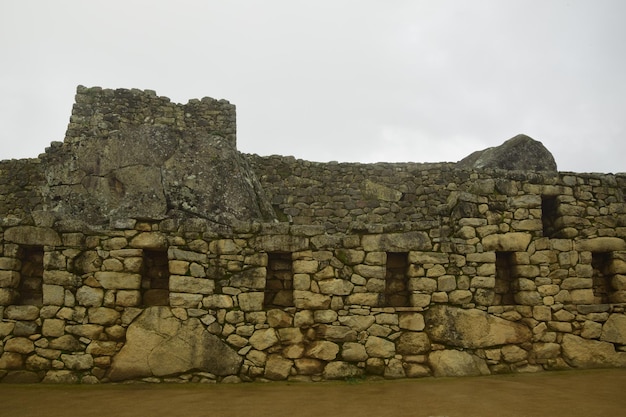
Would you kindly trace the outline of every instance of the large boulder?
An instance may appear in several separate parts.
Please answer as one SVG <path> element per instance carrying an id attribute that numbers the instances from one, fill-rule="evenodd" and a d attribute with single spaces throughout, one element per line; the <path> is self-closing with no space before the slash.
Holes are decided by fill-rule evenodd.
<path id="1" fill-rule="evenodd" d="M 119 353 L 114 356 L 109 376 L 112 381 L 119 381 L 153 376 L 160 377 L 179 374 L 193 370 L 209 372 L 219 376 L 236 375 L 239 371 L 243 359 L 219 338 L 209 333 L 201 322 L 194 317 L 183 322 L 173 315 L 169 307 L 149 307 L 127 328 L 126 343 Z"/>
<path id="2" fill-rule="evenodd" d="M 105 224 L 112 219 L 139 218 L 159 220 L 176 214 L 201 217 L 220 223 L 232 224 L 238 220 L 272 220 L 275 215 L 268 200 L 247 161 L 236 149 L 234 106 L 223 100 L 204 99 L 191 101 L 185 105 L 170 103 L 167 98 L 159 97 L 148 91 L 130 90 L 107 90 L 79 87 L 71 119 L 64 142 L 53 146 L 42 156 L 45 184 L 42 188 L 45 207 L 61 218 L 79 219 L 92 224 Z"/>
<path id="3" fill-rule="evenodd" d="M 477 309 L 465 309 L 444 305 L 437 305 L 430 308 L 425 314 L 426 330 L 432 341 L 461 348 L 483 348 L 508 344 L 518 344 L 531 341 L 532 334 L 529 328 L 521 324 L 493 316 Z"/>
<path id="4" fill-rule="evenodd" d="M 461 169 L 483 169 L 481 168 L 512 170 L 531 171 L 557 171 L 557 166 L 553 156 L 545 147 L 542 143 L 531 138 L 523 134 L 520 134 L 506 141 L 501 145 L 474 152 L 457 163 L 457 167 Z"/>
<path id="5" fill-rule="evenodd" d="M 576 368 L 591 368 L 614 367 L 626 367 L 626 352 L 618 352 L 612 343 L 601 341 L 584 339 L 578 336 L 568 334 L 563 335 L 562 348 L 564 358 L 567 363 Z"/>

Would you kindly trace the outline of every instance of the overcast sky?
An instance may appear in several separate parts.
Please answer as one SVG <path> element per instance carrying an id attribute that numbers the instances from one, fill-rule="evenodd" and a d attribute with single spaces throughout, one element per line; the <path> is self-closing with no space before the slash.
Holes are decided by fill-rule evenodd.
<path id="1" fill-rule="evenodd" d="M 479 0 L 333 1 L 117 0 L 0 0 L 0 159 L 35 157 L 52 141 L 63 141 L 77 85 L 150 89 L 179 103 L 206 96 L 226 99 L 237 106 L 239 150 L 247 153 L 291 155 L 314 161 L 403 161 L 426 162 L 457 161 L 474 151 L 499 144 L 521 132 L 541 141 L 554 155 L 560 171 L 626 172 L 626 0 Z"/>

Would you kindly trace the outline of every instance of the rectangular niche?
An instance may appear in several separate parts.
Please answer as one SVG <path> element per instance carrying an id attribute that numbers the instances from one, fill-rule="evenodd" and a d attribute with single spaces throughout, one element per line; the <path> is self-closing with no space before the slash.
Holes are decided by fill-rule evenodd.
<path id="1" fill-rule="evenodd" d="M 281 308 L 294 306 L 293 293 L 293 281 L 292 258 L 292 254 L 288 252 L 273 252 L 268 254 L 268 259 L 266 279 L 266 284 L 264 294 L 264 307 L 269 308 Z"/>
<path id="2" fill-rule="evenodd" d="M 558 216 L 557 211 L 558 206 L 557 201 L 557 196 L 542 195 L 541 200 L 542 198 L 541 205 L 542 214 L 543 236 L 546 237 L 550 237 L 555 235 L 556 231 L 556 221 Z"/>
<path id="3" fill-rule="evenodd" d="M 43 265 L 44 251 L 42 246 L 20 246 L 18 253 L 18 257 L 21 263 L 20 274 L 20 280 L 18 289 L 19 295 L 18 304 L 23 305 L 28 305 L 43 306 L 43 293 L 42 288 L 44 267 Z"/>
<path id="4" fill-rule="evenodd" d="M 407 271 L 409 265 L 407 252 L 387 252 L 387 256 L 385 278 L 385 282 L 384 305 L 390 307 L 406 307 L 410 306 L 410 294 L 408 287 Z"/>
<path id="5" fill-rule="evenodd" d="M 500 252 L 496 252 L 496 270 L 493 305 L 511 305 L 515 304 L 515 295 L 513 283 L 515 277 L 514 270 L 515 265 L 513 252 L 504 251 Z"/>
<path id="6" fill-rule="evenodd" d="M 592 281 L 592 287 L 594 298 L 594 304 L 602 304 L 609 303 L 613 291 L 611 283 L 612 276 L 610 272 L 610 268 L 612 260 L 612 252 L 592 252 L 592 261 L 591 261 L 593 270 Z"/>
<path id="7" fill-rule="evenodd" d="M 141 288 L 143 304 L 145 306 L 162 306 L 169 305 L 169 261 L 167 251 L 151 250 L 143 250 L 143 262 Z"/>

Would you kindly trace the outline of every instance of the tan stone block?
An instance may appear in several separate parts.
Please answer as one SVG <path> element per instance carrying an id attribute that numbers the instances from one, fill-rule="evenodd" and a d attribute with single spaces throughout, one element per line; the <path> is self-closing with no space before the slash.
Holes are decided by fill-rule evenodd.
<path id="1" fill-rule="evenodd" d="M 352 293 L 354 286 L 350 281 L 342 279 L 326 279 L 328 280 L 323 280 L 318 283 L 321 293 L 325 294 L 338 295 L 348 295 Z"/>
<path id="2" fill-rule="evenodd" d="M 576 289 L 570 291 L 571 302 L 574 304 L 594 304 L 594 295 L 592 289 Z"/>
<path id="3" fill-rule="evenodd" d="M 415 312 L 407 312 L 399 314 L 399 328 L 414 331 L 422 331 L 425 327 L 425 323 L 423 314 Z"/>
<path id="4" fill-rule="evenodd" d="M 101 271 L 95 273 L 95 277 L 102 287 L 106 289 L 139 289 L 141 284 L 141 275 L 135 274 L 116 272 Z"/>
<path id="5" fill-rule="evenodd" d="M 394 356 L 396 352 L 396 348 L 394 343 L 386 339 L 379 337 L 373 336 L 369 336 L 365 344 L 365 348 L 368 355 L 370 357 L 389 358 Z"/>
<path id="6" fill-rule="evenodd" d="M 597 238 L 587 239 L 576 242 L 576 249 L 579 251 L 603 252 L 622 251 L 626 250 L 626 241 L 620 238 L 614 237 L 599 237 Z"/>
<path id="7" fill-rule="evenodd" d="M 4 344 L 4 352 L 13 352 L 25 355 L 32 353 L 35 349 L 33 342 L 27 338 L 23 337 L 15 337 L 7 340 Z"/>
<path id="8" fill-rule="evenodd" d="M 173 292 L 197 294 L 212 294 L 215 287 L 215 283 L 212 279 L 199 278 L 187 276 L 171 275 L 169 281 L 169 289 Z"/>
<path id="9" fill-rule="evenodd" d="M 295 306 L 299 309 L 327 309 L 330 305 L 331 300 L 330 296 L 322 294 L 312 292 L 308 291 L 294 290 L 293 294 Z M 351 297 L 356 295 L 354 293 Z"/>
<path id="10" fill-rule="evenodd" d="M 293 262 L 292 269 L 294 274 L 313 274 L 318 272 L 319 262 L 315 260 L 297 260 Z"/>
<path id="11" fill-rule="evenodd" d="M 141 295 L 140 291 L 136 290 L 118 290 L 116 294 L 116 305 L 125 307 L 138 306 L 141 302 Z"/>
<path id="12" fill-rule="evenodd" d="M 430 278 L 410 278 L 408 284 L 408 289 L 411 291 L 417 291 L 429 293 L 437 290 L 437 280 Z"/>
<path id="13" fill-rule="evenodd" d="M 55 285 L 51 285 L 43 284 L 42 288 L 43 294 L 43 305 L 50 305 L 63 306 L 65 303 L 65 289 L 63 286 Z"/>
<path id="14" fill-rule="evenodd" d="M 449 261 L 449 257 L 447 253 L 433 252 L 428 252 L 410 251 L 408 254 L 408 262 L 416 264 L 447 264 Z"/>
<path id="15" fill-rule="evenodd" d="M 370 306 L 374 307 L 379 305 L 380 294 L 376 293 L 362 292 L 364 293 L 357 293 L 347 296 L 345 304 L 348 305 L 357 305 Z"/>
<path id="16" fill-rule="evenodd" d="M 57 232 L 50 228 L 30 226 L 18 226 L 9 228 L 4 231 L 4 239 L 7 241 L 23 245 L 56 246 L 61 246 L 62 242 L 60 237 Z"/>
<path id="17" fill-rule="evenodd" d="M 431 297 L 432 298 L 430 294 L 414 293 L 410 295 L 410 300 L 411 306 L 418 307 L 425 307 L 429 305 L 431 301 Z"/>
<path id="18" fill-rule="evenodd" d="M 311 358 L 323 360 L 330 361 L 334 360 L 339 352 L 339 346 L 335 343 L 328 341 L 315 341 L 310 344 L 306 350 L 305 355 Z"/>
<path id="19" fill-rule="evenodd" d="M 468 290 L 455 290 L 449 293 L 449 302 L 453 304 L 466 304 L 470 302 L 471 302 L 473 294 Z"/>
<path id="20" fill-rule="evenodd" d="M 483 247 L 485 251 L 525 251 L 530 243 L 531 235 L 527 233 L 517 232 L 512 232 L 508 233 L 488 235 L 482 239 Z"/>

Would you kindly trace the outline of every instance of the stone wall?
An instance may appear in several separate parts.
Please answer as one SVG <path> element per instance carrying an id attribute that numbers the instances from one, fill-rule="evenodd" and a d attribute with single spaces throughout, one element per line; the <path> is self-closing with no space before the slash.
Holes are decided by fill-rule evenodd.
<path id="1" fill-rule="evenodd" d="M 108 223 L 76 221 L 74 212 L 50 209 L 49 183 L 71 171 L 51 171 L 57 154 L 65 158 L 91 137 L 79 140 L 70 124 L 67 140 L 36 160 L 2 162 L 2 221 L 0 228 L 0 381 L 90 383 L 136 380 L 151 382 L 226 382 L 276 380 L 311 381 L 367 377 L 404 378 L 626 366 L 626 174 L 613 175 L 457 169 L 454 164 L 364 164 L 316 163 L 277 156 L 238 155 L 241 166 L 252 185 L 249 189 L 269 212 L 266 216 L 214 217 L 199 212 L 168 209 L 153 216 L 112 217 Z M 201 175 L 206 169 L 195 165 L 186 175 Z M 155 107 L 142 101 L 135 110 L 144 117 L 142 106 Z M 132 137 L 141 142 L 151 138 L 143 134 Z M 181 184 L 168 187 L 173 194 Z"/>

